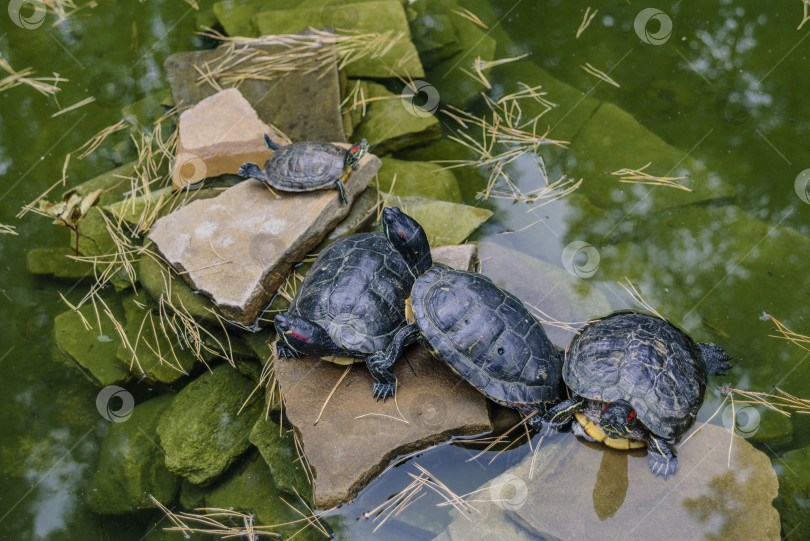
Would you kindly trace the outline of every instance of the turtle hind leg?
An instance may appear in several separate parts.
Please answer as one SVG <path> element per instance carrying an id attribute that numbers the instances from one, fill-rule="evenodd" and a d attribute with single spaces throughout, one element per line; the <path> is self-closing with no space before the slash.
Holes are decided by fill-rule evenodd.
<path id="1" fill-rule="evenodd" d="M 678 461 L 673 451 L 663 438 L 650 434 L 648 438 L 647 445 L 649 456 L 649 466 L 652 473 L 665 479 L 677 472 L 678 466 Z"/>
<path id="2" fill-rule="evenodd" d="M 583 397 L 575 396 L 567 400 L 561 402 L 547 411 L 543 419 L 545 425 L 552 430 L 564 430 L 574 417 L 574 413 L 582 408 L 584 401 Z"/>
<path id="3" fill-rule="evenodd" d="M 281 146 L 271 140 L 270 137 L 266 134 L 264 134 L 264 141 L 267 148 L 274 151 L 279 149 Z"/>
<path id="4" fill-rule="evenodd" d="M 707 371 L 710 375 L 717 376 L 725 375 L 723 374 L 732 367 L 729 362 L 730 358 L 721 347 L 715 345 L 710 343 L 699 343 L 698 346 L 706 365 Z"/>
<path id="5" fill-rule="evenodd" d="M 392 396 L 396 388 L 396 378 L 390 370 L 391 366 L 400 355 L 404 347 L 415 342 L 421 331 L 415 323 L 402 328 L 398 331 L 386 350 L 374 353 L 366 358 L 367 367 L 375 381 L 373 385 L 373 397 L 378 400 L 382 398 L 384 402 L 388 396 Z"/>
<path id="6" fill-rule="evenodd" d="M 245 178 L 254 178 L 263 181 L 267 181 L 267 178 L 263 171 L 255 163 L 247 162 L 242 165 L 238 171 L 238 176 Z"/>
<path id="7" fill-rule="evenodd" d="M 345 186 L 342 180 L 338 179 L 335 183 L 335 187 L 338 189 L 340 197 L 344 204 L 348 204 L 348 201 L 346 193 Z"/>

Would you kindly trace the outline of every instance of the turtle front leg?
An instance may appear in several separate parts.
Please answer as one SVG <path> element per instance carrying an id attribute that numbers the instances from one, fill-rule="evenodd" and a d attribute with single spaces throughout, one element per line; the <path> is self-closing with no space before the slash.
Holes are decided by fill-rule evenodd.
<path id="1" fill-rule="evenodd" d="M 373 385 L 373 395 L 378 401 L 381 397 L 384 402 L 387 397 L 393 395 L 396 388 L 396 378 L 390 370 L 391 366 L 401 354 L 403 348 L 415 342 L 421 331 L 416 324 L 411 324 L 399 330 L 385 351 L 376 352 L 365 359 L 368 369 L 375 381 Z"/>
<path id="2" fill-rule="evenodd" d="M 247 162 L 242 165 L 238 171 L 238 176 L 245 178 L 254 178 L 263 181 L 267 181 L 267 178 L 263 171 L 255 163 Z"/>
<path id="3" fill-rule="evenodd" d="M 335 183 L 335 185 L 339 192 L 340 197 L 344 204 L 348 204 L 348 201 L 345 189 L 345 186 L 342 180 L 338 179 Z"/>
<path id="4" fill-rule="evenodd" d="M 575 396 L 567 400 L 561 402 L 547 411 L 543 420 L 545 425 L 551 430 L 559 431 L 564 430 L 574 417 L 574 413 L 580 410 L 584 402 L 583 397 Z"/>
<path id="5" fill-rule="evenodd" d="M 652 473 L 665 479 L 677 472 L 678 466 L 677 458 L 671 448 L 663 438 L 650 434 L 648 438 L 647 445 L 649 456 L 649 466 Z"/>
<path id="6" fill-rule="evenodd" d="M 526 422 L 530 428 L 540 430 L 543 426 L 544 420 L 546 413 L 546 405 L 541 403 L 537 403 L 533 404 L 524 404 L 516 405 L 515 408 L 524 418 L 530 416 Z"/>
<path id="7" fill-rule="evenodd" d="M 278 357 L 285 358 L 297 358 L 301 356 L 298 352 L 288 345 L 279 340 L 276 344 L 276 352 Z"/>

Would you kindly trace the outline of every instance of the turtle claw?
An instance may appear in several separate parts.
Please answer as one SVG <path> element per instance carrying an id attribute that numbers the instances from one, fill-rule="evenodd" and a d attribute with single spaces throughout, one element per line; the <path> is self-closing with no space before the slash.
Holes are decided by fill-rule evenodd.
<path id="1" fill-rule="evenodd" d="M 373 394 L 374 398 L 378 401 L 382 398 L 384 404 L 386 398 L 394 395 L 396 384 L 376 382 L 373 385 Z"/>
<path id="2" fill-rule="evenodd" d="M 677 474 L 678 462 L 676 457 L 669 458 L 665 456 L 655 453 L 650 453 L 649 464 L 650 471 L 656 476 L 662 477 L 666 480 L 668 477 Z"/>
<path id="3" fill-rule="evenodd" d="M 276 346 L 276 352 L 279 357 L 292 358 L 296 358 L 300 356 L 300 354 L 289 346 L 279 343 Z"/>

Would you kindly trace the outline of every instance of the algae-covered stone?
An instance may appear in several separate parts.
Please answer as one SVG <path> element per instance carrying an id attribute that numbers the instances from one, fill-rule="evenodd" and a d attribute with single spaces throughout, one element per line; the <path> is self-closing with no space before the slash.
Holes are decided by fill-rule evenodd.
<path id="1" fill-rule="evenodd" d="M 429 1 L 419 0 L 411 4 L 408 9 L 413 41 L 419 53 L 420 58 L 424 67 L 429 68 L 437 62 L 461 52 L 462 48 L 458 40 L 452 19 L 455 15 L 436 6 Z"/>
<path id="2" fill-rule="evenodd" d="M 269 2 L 266 0 L 227 0 L 214 3 L 212 10 L 228 36 L 259 37 L 259 32 L 255 20 L 255 14 L 263 9 L 267 9 Z"/>
<path id="3" fill-rule="evenodd" d="M 122 514 L 156 507 L 149 497 L 151 495 L 164 505 L 170 505 L 179 487 L 178 479 L 165 468 L 163 452 L 157 445 L 156 428 L 161 415 L 173 399 L 173 395 L 164 395 L 137 405 L 132 411 L 130 418 L 123 422 L 111 423 L 102 443 L 99 463 L 89 489 L 89 504 L 95 512 L 103 514 Z"/>
<path id="4" fill-rule="evenodd" d="M 439 246 L 451 244 L 460 244 L 466 239 L 480 226 L 492 216 L 492 212 L 486 209 L 442 201 L 436 201 L 414 196 L 407 196 L 401 197 L 392 195 L 388 196 L 384 195 L 387 206 L 397 206 L 420 223 L 427 233 L 431 246 Z"/>
<path id="5" fill-rule="evenodd" d="M 55 248 L 35 248 L 28 251 L 27 256 L 27 268 L 29 273 L 41 275 L 52 275 L 58 278 L 82 278 L 88 276 L 92 276 L 93 266 L 91 263 L 77 261 L 68 256 L 75 256 L 73 249 L 66 247 L 57 247 Z"/>
<path id="6" fill-rule="evenodd" d="M 71 310 L 59 314 L 54 320 L 55 346 L 60 353 L 73 361 L 87 373 L 96 384 L 102 387 L 122 381 L 128 377 L 128 373 L 117 361 L 116 354 L 120 341 L 113 324 L 104 314 L 101 318 L 102 330 L 97 329 L 98 321 L 92 304 L 87 304 L 79 308 L 78 313 Z M 117 319 L 123 321 L 123 314 L 116 302 L 108 299 L 107 304 Z M 88 330 L 84 324 L 84 320 L 94 327 Z"/>
<path id="7" fill-rule="evenodd" d="M 768 408 L 757 408 L 757 415 L 750 412 L 753 417 L 742 421 L 737 417 L 738 426 L 744 422 L 747 425 L 756 427 L 754 433 L 748 437 L 749 441 L 755 444 L 761 444 L 766 445 L 768 449 L 773 450 L 787 447 L 792 443 L 794 434 L 793 424 L 791 418 Z M 745 424 L 739 428 L 745 428 Z"/>
<path id="8" fill-rule="evenodd" d="M 313 487 L 308 478 L 302 462 L 296 449 L 293 432 L 280 426 L 272 421 L 262 417 L 255 424 L 250 434 L 250 440 L 260 451 L 271 472 L 276 486 L 280 489 L 292 494 L 297 493 L 311 505 L 313 501 Z"/>
<path id="9" fill-rule="evenodd" d="M 99 189 L 103 190 L 97 201 L 97 205 L 106 205 L 124 198 L 124 194 L 130 190 L 131 186 L 128 177 L 132 176 L 138 162 L 134 161 L 97 176 L 80 184 L 71 190 L 84 197 Z"/>
<path id="10" fill-rule="evenodd" d="M 260 413 L 260 403 L 255 396 L 251 396 L 254 384 L 229 365 L 223 364 L 205 373 L 181 390 L 161 418 L 157 428 L 161 444 L 166 454 L 166 468 L 198 485 L 206 485 L 215 479 L 243 453 L 247 450 L 250 444 L 248 439 L 250 431 Z"/>
<path id="11" fill-rule="evenodd" d="M 184 349 L 172 330 L 168 327 L 160 324 L 159 316 L 153 313 L 148 300 L 143 297 L 130 296 L 123 301 L 126 322 L 124 328 L 128 345 L 119 340 L 116 355 L 120 365 L 127 367 L 132 374 L 140 376 L 151 382 L 171 383 L 188 374 L 198 359 L 189 349 Z"/>
<path id="12" fill-rule="evenodd" d="M 365 138 L 371 143 L 373 152 L 381 155 L 412 146 L 426 144 L 441 137 L 441 126 L 437 118 L 428 112 L 402 99 L 400 95 L 394 94 L 381 85 L 364 81 L 360 81 L 364 99 L 382 98 L 377 101 L 367 103 L 365 116 L 352 134 L 355 139 Z M 352 114 L 357 115 L 357 108 Z"/>
<path id="13" fill-rule="evenodd" d="M 448 201 L 458 203 L 462 201 L 459 185 L 453 173 L 437 164 L 402 160 L 383 156 L 381 168 L 377 176 L 379 190 L 401 196 L 418 196 L 431 199 Z"/>
<path id="14" fill-rule="evenodd" d="M 396 41 L 379 57 L 371 56 L 348 63 L 344 68 L 348 76 L 381 78 L 401 76 L 415 78 L 421 78 L 425 76 L 416 48 L 410 39 L 410 30 L 402 3 L 392 0 L 362 2 L 354 4 L 347 2 L 324 7 L 317 7 L 267 11 L 256 15 L 256 24 L 261 35 L 286 34 L 301 32 L 311 28 L 333 28 L 339 33 L 358 32 L 367 33 L 376 32 L 381 33 L 389 31 L 393 35 L 401 34 L 400 39 Z"/>
<path id="15" fill-rule="evenodd" d="M 810 497 L 810 447 L 804 447 L 787 452 L 774 462 L 774 467 L 779 477 L 779 495 L 775 502 L 775 506 L 779 511 L 782 523 L 782 530 L 792 538 L 799 539 L 810 539 Z"/>
<path id="16" fill-rule="evenodd" d="M 379 200 L 379 195 L 378 190 L 370 186 L 359 195 L 353 204 L 350 212 L 327 236 L 317 249 L 318 253 L 329 244 L 343 237 L 356 233 L 372 224 L 376 216 L 376 212 Z"/>
<path id="17" fill-rule="evenodd" d="M 585 178 L 579 190 L 594 204 L 605 209 L 615 209 L 623 215 L 643 215 L 660 210 L 689 204 L 733 197 L 733 187 L 714 175 L 704 166 L 681 150 L 672 147 L 642 125 L 628 113 L 610 103 L 602 103 L 572 141 L 570 148 L 575 159 L 571 174 Z M 644 171 L 653 175 L 670 177 L 687 176 L 678 183 L 694 191 L 687 191 L 676 188 L 619 182 L 619 177 L 610 173 L 624 169 L 639 169 L 648 163 L 652 164 Z"/>
<path id="18" fill-rule="evenodd" d="M 157 92 L 151 93 L 144 98 L 123 107 L 121 111 L 123 118 L 132 126 L 133 130 L 137 130 L 143 126 L 149 126 L 164 114 L 173 105 L 173 101 L 170 89 L 166 88 Z"/>

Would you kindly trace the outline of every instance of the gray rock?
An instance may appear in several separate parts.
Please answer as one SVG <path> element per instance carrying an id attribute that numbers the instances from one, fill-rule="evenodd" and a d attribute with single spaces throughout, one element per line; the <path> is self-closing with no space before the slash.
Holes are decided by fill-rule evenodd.
<path id="1" fill-rule="evenodd" d="M 464 245 L 456 245 L 442 246 L 431 249 L 431 254 L 434 262 L 441 263 L 456 269 L 474 271 L 478 264 L 478 247 L 474 244 L 466 244 Z"/>
<path id="2" fill-rule="evenodd" d="M 293 141 L 331 141 L 344 142 L 345 138 L 340 110 L 341 95 L 337 68 L 333 67 L 319 71 L 296 70 L 282 73 L 268 79 L 245 79 L 238 89 L 255 110 L 262 121 L 276 127 Z M 204 69 L 206 63 L 213 64 L 221 61 L 227 46 L 216 49 L 176 53 L 168 57 L 164 65 L 172 90 L 173 97 L 178 105 L 192 105 L 221 90 L 205 82 L 197 84 L 198 74 L 194 66 Z M 282 46 L 256 46 L 257 50 L 271 54 L 281 51 Z"/>
<path id="3" fill-rule="evenodd" d="M 149 497 L 151 495 L 164 505 L 169 505 L 179 490 L 179 480 L 165 468 L 163 451 L 157 444 L 156 427 L 162 413 L 174 398 L 170 395 L 164 395 L 136 405 L 127 421 L 111 423 L 102 443 L 100 460 L 89 489 L 89 502 L 92 509 L 99 514 L 122 514 L 156 507 Z"/>
<path id="4" fill-rule="evenodd" d="M 644 452 L 622 452 L 581 443 L 569 433 L 544 442 L 539 448 L 533 474 L 530 478 L 531 457 L 491 481 L 485 492 L 494 503 L 475 505 L 482 512 L 471 520 L 467 516 L 457 518 L 437 540 L 497 539 L 526 540 L 532 539 L 593 540 L 634 538 L 653 539 L 780 539 L 779 515 L 771 503 L 778 493 L 778 482 L 768 457 L 741 438 L 734 439 L 731 457 L 731 468 L 727 466 L 730 432 L 716 425 L 706 425 L 699 433 L 678 448 L 680 469 L 676 477 L 665 481 L 652 475 Z"/>
<path id="5" fill-rule="evenodd" d="M 250 397 L 255 385 L 229 365 L 223 364 L 204 374 L 182 389 L 162 416 L 157 427 L 160 443 L 166 453 L 165 460 L 167 469 L 199 485 L 209 484 L 249 448 L 249 433 L 261 411 L 260 401 L 254 396 Z"/>
<path id="6" fill-rule="evenodd" d="M 345 184 L 349 206 L 340 200 L 337 190 L 331 189 L 300 193 L 280 192 L 276 198 L 264 184 L 254 179 L 249 179 L 226 190 L 216 198 L 194 202 L 157 221 L 149 234 L 157 249 L 189 282 L 193 288 L 211 297 L 226 317 L 250 325 L 267 305 L 292 266 L 314 248 L 335 225 L 348 215 L 355 197 L 365 189 L 380 166 L 379 158 L 366 154 Z"/>

